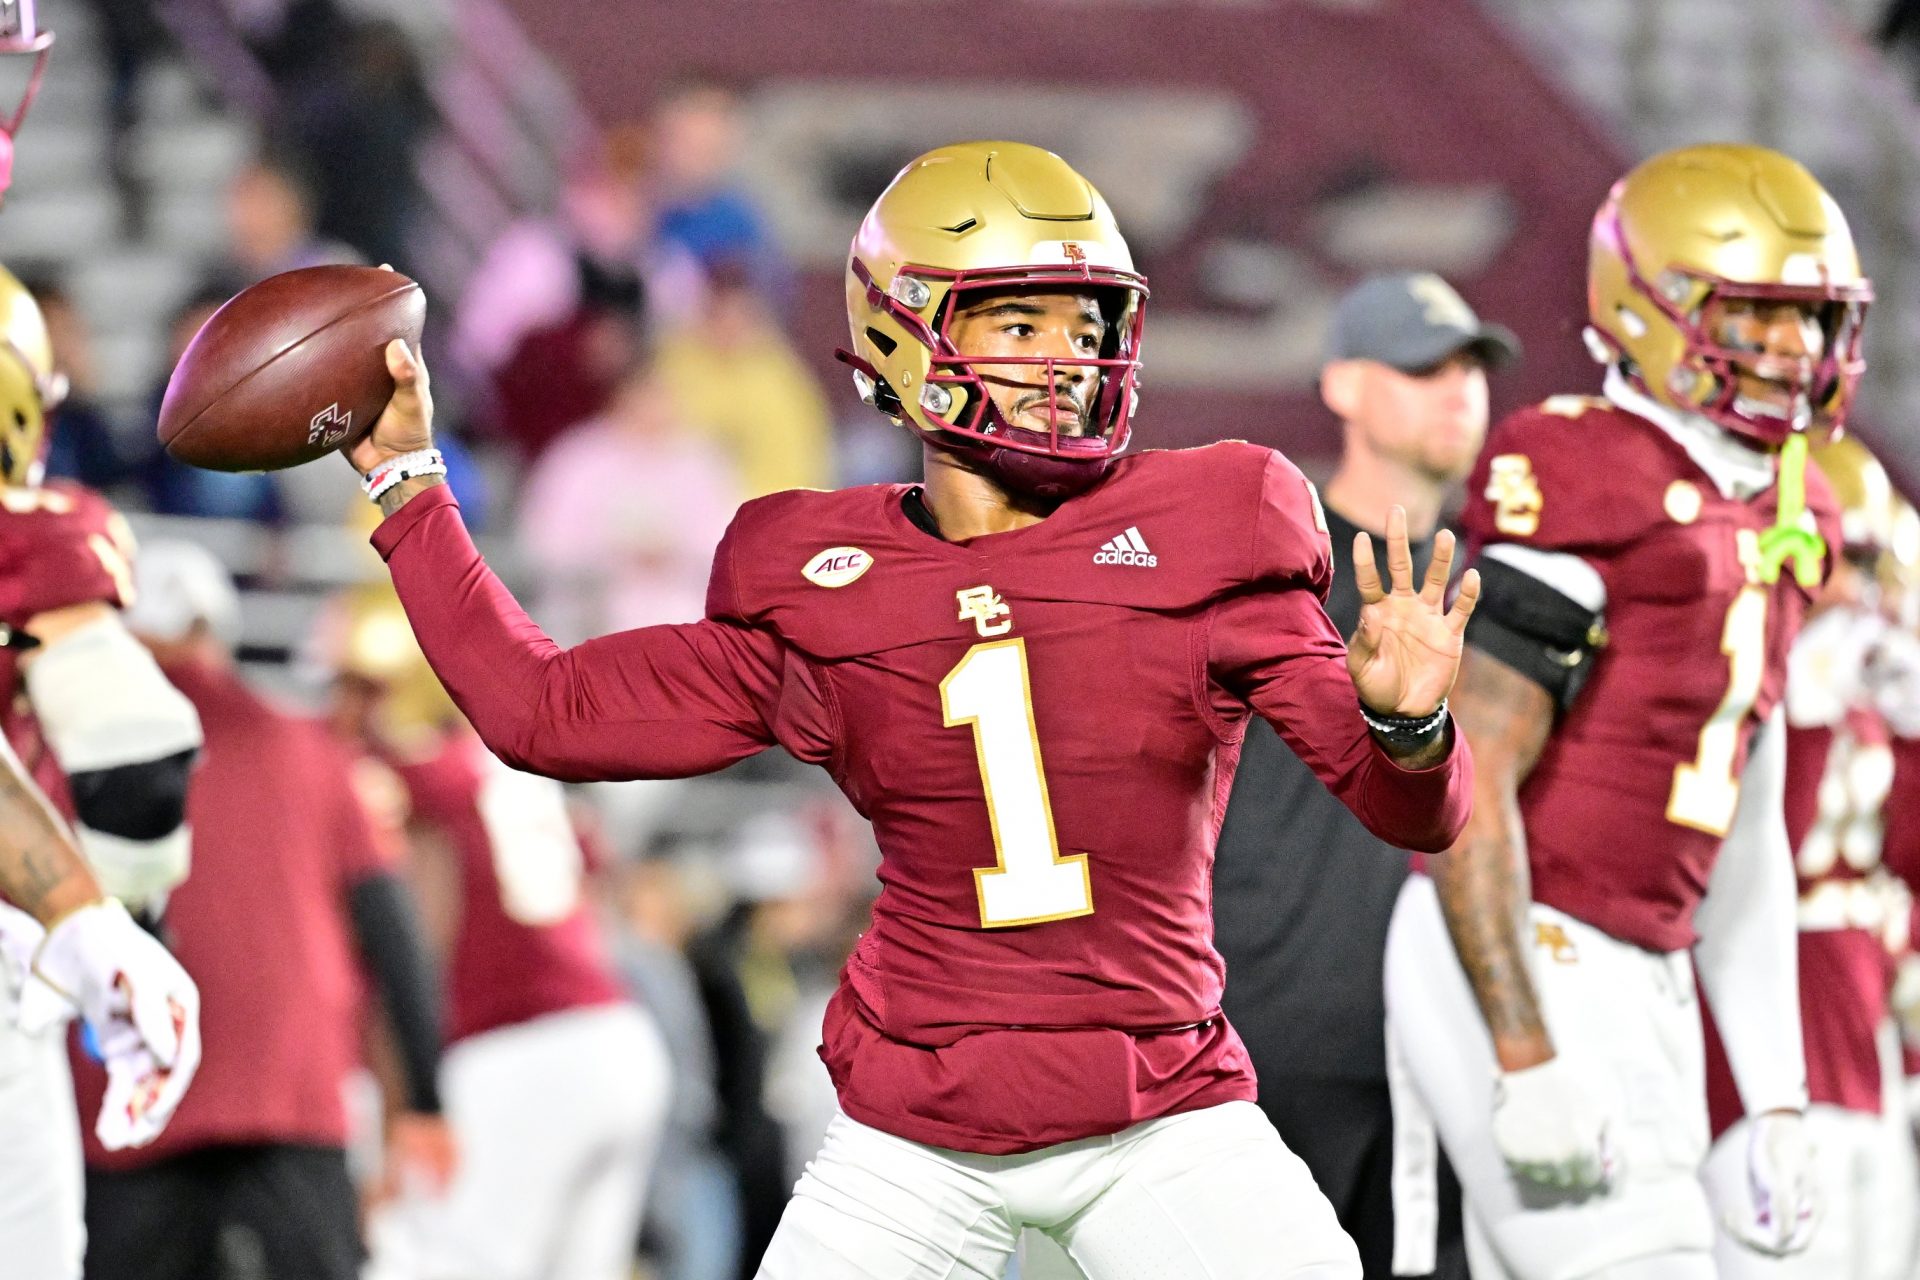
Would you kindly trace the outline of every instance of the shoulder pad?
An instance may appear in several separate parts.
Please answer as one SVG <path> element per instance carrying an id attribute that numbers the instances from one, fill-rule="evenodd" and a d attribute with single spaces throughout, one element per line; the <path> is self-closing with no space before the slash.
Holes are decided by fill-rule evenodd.
<path id="1" fill-rule="evenodd" d="M 887 523 L 887 503 L 897 500 L 901 486 L 873 485 L 835 491 L 788 490 L 753 499 L 741 504 L 716 550 L 705 609 L 709 618 L 752 625 L 765 621 L 770 611 L 805 590 L 852 588 L 873 565 L 883 543 L 899 535 Z"/>
<path id="2" fill-rule="evenodd" d="M 125 608 L 132 596 L 131 567 L 135 551 L 133 535 L 124 518 L 101 496 L 81 486 L 58 482 L 35 488 L 0 488 L 0 620 L 18 626 L 49 610 L 98 601 Z"/>
<path id="3" fill-rule="evenodd" d="M 1655 426 L 1594 396 L 1557 396 L 1508 416 L 1492 431 L 1470 478 L 1460 522 L 1463 535 L 1474 546 L 1503 541 L 1594 555 L 1622 545 L 1667 519 L 1662 505 L 1668 486 L 1691 471 L 1684 452 Z"/>

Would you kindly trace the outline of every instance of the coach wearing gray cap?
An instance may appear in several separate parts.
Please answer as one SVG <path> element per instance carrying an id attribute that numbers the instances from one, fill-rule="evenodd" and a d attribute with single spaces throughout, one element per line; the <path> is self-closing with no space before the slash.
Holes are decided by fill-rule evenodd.
<path id="1" fill-rule="evenodd" d="M 1250 724 L 1218 846 L 1214 877 L 1216 945 L 1229 966 L 1223 1009 L 1248 1046 L 1258 1078 L 1261 1105 L 1291 1149 L 1305 1161 L 1359 1247 L 1368 1280 L 1391 1275 L 1393 1127 L 1386 1081 L 1382 966 L 1388 922 L 1409 860 L 1365 831 L 1264 722 Z M 1508 329 L 1483 323 L 1449 285 L 1436 275 L 1422 273 L 1371 277 L 1344 296 L 1333 312 L 1320 384 L 1322 399 L 1343 424 L 1342 460 L 1322 492 L 1336 569 L 1326 609 L 1343 635 L 1355 629 L 1360 608 L 1351 560 L 1355 534 L 1363 528 L 1374 537 L 1376 562 L 1385 558 L 1383 514 L 1395 503 L 1407 511 L 1416 573 L 1423 571 L 1442 506 L 1474 462 L 1488 428 L 1487 370 L 1516 358 L 1518 344 Z M 1465 1277 L 1456 1189 L 1443 1217 L 1440 1275 Z"/>

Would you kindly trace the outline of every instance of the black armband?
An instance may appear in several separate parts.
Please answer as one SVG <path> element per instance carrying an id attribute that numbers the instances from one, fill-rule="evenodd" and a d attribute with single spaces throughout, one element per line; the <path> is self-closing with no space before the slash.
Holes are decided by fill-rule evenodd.
<path id="1" fill-rule="evenodd" d="M 78 822 L 94 831 L 132 841 L 153 841 L 173 833 L 184 822 L 189 784 L 198 751 L 192 748 L 160 759 L 69 774 L 68 784 Z"/>
<path id="2" fill-rule="evenodd" d="M 1603 616 L 1530 574 L 1494 558 L 1482 557 L 1476 564 L 1481 580 L 1481 596 L 1466 630 L 1466 642 L 1542 686 L 1562 710 L 1571 705 L 1591 671 L 1594 653 L 1607 644 Z"/>

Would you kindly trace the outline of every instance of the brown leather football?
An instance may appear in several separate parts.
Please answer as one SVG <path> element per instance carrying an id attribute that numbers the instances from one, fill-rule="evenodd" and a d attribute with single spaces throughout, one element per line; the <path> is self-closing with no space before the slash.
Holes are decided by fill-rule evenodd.
<path id="1" fill-rule="evenodd" d="M 232 298 L 208 319 L 183 353 L 169 381 L 159 415 L 158 438 L 171 456 L 189 464 L 221 471 L 266 471 L 296 466 L 332 452 L 370 428 L 395 391 L 385 363 L 384 348 L 395 337 L 418 349 L 425 313 L 425 294 L 413 280 L 385 268 L 331 265 L 294 270 L 268 278 Z"/>

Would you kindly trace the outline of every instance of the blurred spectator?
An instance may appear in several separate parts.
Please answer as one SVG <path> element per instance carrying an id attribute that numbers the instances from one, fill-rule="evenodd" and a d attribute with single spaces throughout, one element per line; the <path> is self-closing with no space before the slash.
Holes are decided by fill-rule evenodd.
<path id="1" fill-rule="evenodd" d="M 540 587 L 537 612 L 554 638 L 568 644 L 615 630 L 702 618 L 713 553 L 739 501 L 738 481 L 722 452 L 708 440 L 686 429 L 652 364 L 632 366 L 605 415 L 574 427 L 549 449 L 533 470 L 523 491 L 519 526 L 522 549 Z"/>
<path id="2" fill-rule="evenodd" d="M 680 859 L 652 858 L 628 864 L 619 877 L 617 955 L 619 970 L 636 996 L 660 1021 L 674 1066 L 673 1101 L 647 1211 L 646 1255 L 657 1264 L 660 1280 L 731 1280 L 739 1266 L 740 1195 L 729 1165 L 717 1149 L 716 1051 L 697 979 L 684 951 L 694 930 L 694 912 Z"/>
<path id="3" fill-rule="evenodd" d="M 694 325 L 661 338 L 656 363 L 686 425 L 705 434 L 728 453 L 741 479 L 745 499 L 792 488 L 823 488 L 832 482 L 832 440 L 827 406 L 816 379 L 785 338 L 752 276 L 735 264 L 724 264 L 712 274 L 706 304 Z"/>
<path id="4" fill-rule="evenodd" d="M 587 860 L 558 782 L 509 769 L 484 748 L 427 667 L 392 587 L 382 583 L 357 589 L 342 600 L 333 711 L 336 731 L 402 782 L 415 862 L 442 864 L 423 878 L 451 886 L 447 961 L 448 1053 L 442 1077 L 448 1112 L 461 1153 L 460 1169 L 443 1195 L 410 1196 L 395 1205 L 375 1235 L 376 1274 L 402 1280 L 470 1280 L 483 1275 L 525 1280 L 628 1280 L 646 1192 L 669 1104 L 671 1064 L 653 1019 L 624 996 L 585 895 Z"/>
<path id="5" fill-rule="evenodd" d="M 59 280 L 29 276 L 23 280 L 45 317 L 58 367 L 68 380 L 68 390 L 54 416 L 48 438 L 47 475 L 72 479 L 98 490 L 108 490 L 128 477 L 132 469 L 110 418 L 97 399 L 97 380 L 91 336 L 85 318 Z"/>
<path id="6" fill-rule="evenodd" d="M 497 432 L 533 459 L 566 427 L 602 410 L 648 329 L 668 328 L 693 314 L 703 289 L 699 265 L 686 253 L 661 245 L 656 237 L 652 201 L 642 184 L 643 144 L 635 130 L 618 130 L 575 162 L 566 178 L 555 215 L 516 222 L 491 246 L 461 295 L 454 321 L 454 350 L 465 372 L 492 393 L 491 420 Z"/>
<path id="7" fill-rule="evenodd" d="M 783 305 L 790 293 L 791 273 L 757 201 L 738 183 L 736 172 L 744 129 L 742 96 L 734 84 L 714 75 L 693 72 L 670 87 L 656 107 L 653 120 L 658 176 L 664 200 L 659 219 L 660 237 L 691 252 L 710 272 L 726 264 L 744 265 L 758 284 Z"/>
<path id="8" fill-rule="evenodd" d="M 314 67 L 343 46 L 351 21 L 336 0 L 215 0 L 265 71 L 281 89 L 310 73 Z"/>
<path id="9" fill-rule="evenodd" d="M 452 1164 L 434 1081 L 440 1048 L 432 981 L 409 902 L 356 792 L 352 762 L 320 724 L 275 709 L 243 684 L 231 659 L 240 606 L 232 582 L 214 557 L 190 543 L 149 544 L 136 563 L 137 598 L 126 619 L 199 712 L 207 742 L 187 799 L 194 840 L 192 875 L 168 901 L 165 929 L 201 989 L 204 1058 L 194 1087 L 160 1140 L 142 1149 L 109 1154 L 88 1134 L 87 1275 L 105 1280 L 194 1280 L 236 1274 L 353 1280 L 359 1265 L 358 1201 L 348 1176 L 343 1088 L 359 1057 L 363 964 L 378 988 L 404 1062 L 411 1149 L 434 1151 L 430 1173 L 444 1179 Z M 97 1104 L 105 1080 L 96 1062 L 74 1055 L 79 1094 Z"/>
<path id="10" fill-rule="evenodd" d="M 169 38 L 151 0 L 92 0 L 98 16 L 109 73 L 107 103 L 110 128 L 110 163 L 114 183 L 120 195 L 125 229 L 131 239 L 144 237 L 147 211 L 147 176 L 143 172 L 134 136 L 140 89 L 149 60 L 166 49 Z"/>
<path id="11" fill-rule="evenodd" d="M 1904 46 L 1910 47 L 1920 41 L 1920 0 L 1891 0 L 1886 5 L 1876 33 L 1878 41 L 1889 48 Z"/>
<path id="12" fill-rule="evenodd" d="M 368 261 L 404 264 L 410 256 L 406 236 L 420 197 L 413 156 L 431 112 L 419 59 L 404 30 L 391 21 L 365 21 L 343 32 L 345 41 L 288 92 L 279 131 L 298 144 L 317 178 L 315 220 L 320 234 L 351 246 Z"/>
<path id="13" fill-rule="evenodd" d="M 226 213 L 229 236 L 229 257 L 215 277 L 222 293 L 230 295 L 243 287 L 283 271 L 324 264 L 362 261 L 361 255 L 348 245 L 322 237 L 316 228 L 317 196 L 313 174 L 304 163 L 284 151 L 263 151 L 237 173 L 227 188 Z"/>

